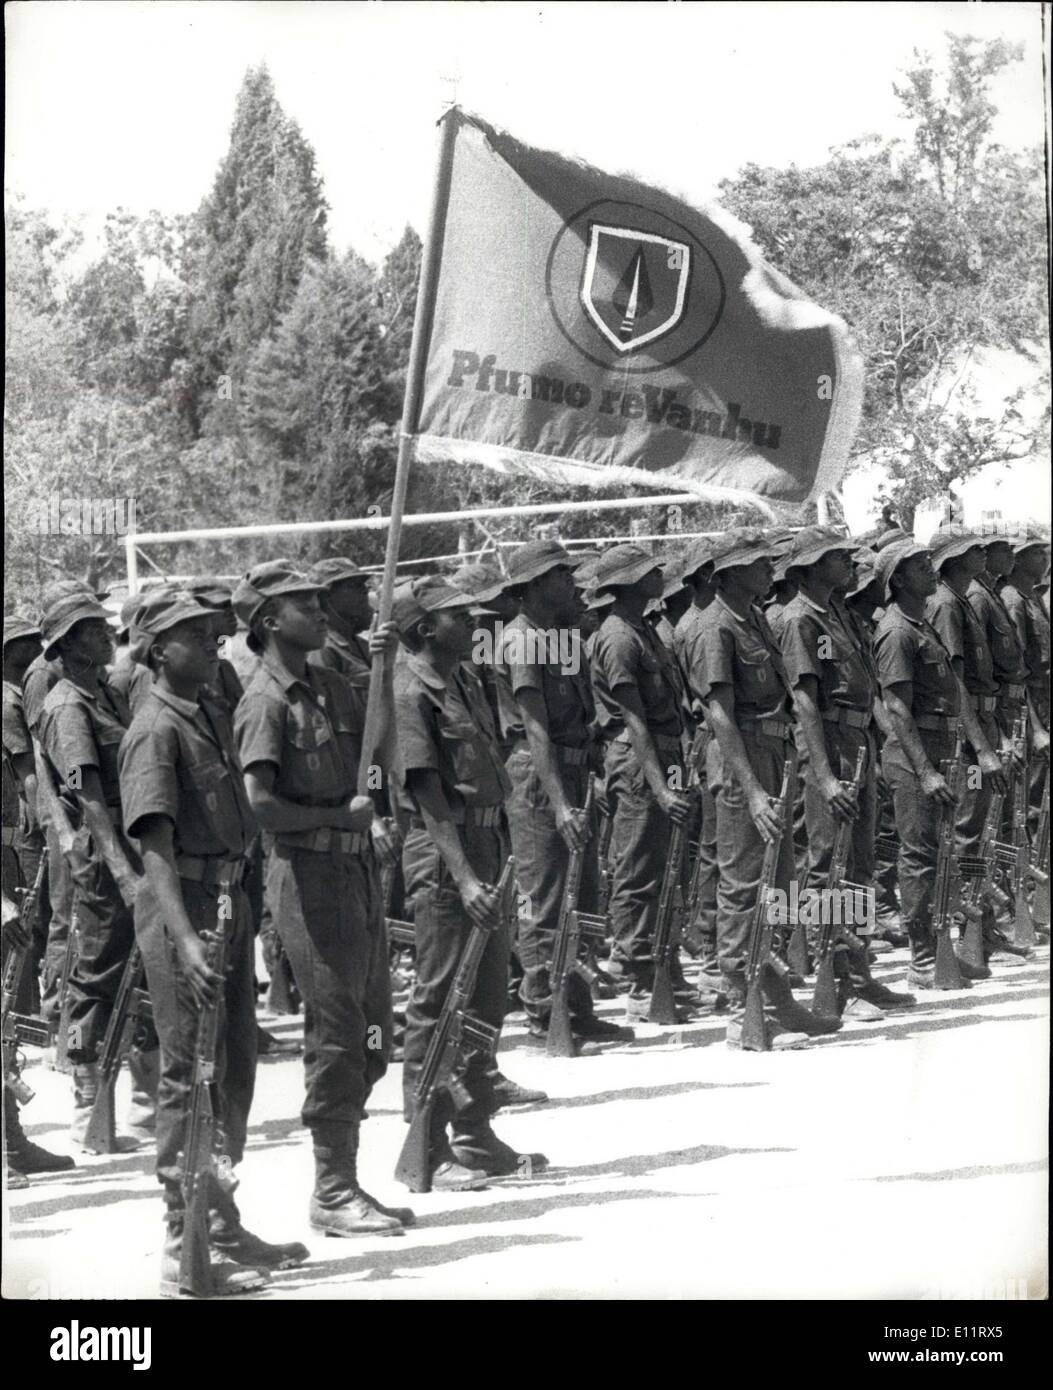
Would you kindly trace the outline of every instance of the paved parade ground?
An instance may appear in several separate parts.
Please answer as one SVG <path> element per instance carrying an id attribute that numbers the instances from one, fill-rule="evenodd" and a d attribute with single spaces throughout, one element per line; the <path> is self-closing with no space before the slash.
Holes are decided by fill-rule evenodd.
<path id="1" fill-rule="evenodd" d="M 501 1113 L 494 1126 L 514 1146 L 546 1152 L 552 1166 L 543 1174 L 505 1179 L 478 1193 L 408 1196 L 390 1179 L 402 1137 L 399 1066 L 393 1067 L 373 1097 L 363 1136 L 362 1181 L 384 1203 L 413 1201 L 419 1223 L 402 1238 L 325 1239 L 306 1225 L 312 1169 L 309 1139 L 299 1120 L 303 1063 L 296 1057 L 261 1063 L 239 1198 L 245 1224 L 268 1239 L 306 1241 L 312 1258 L 299 1270 L 276 1274 L 262 1298 L 700 1298 L 933 1299 L 1046 1297 L 1049 949 L 1022 966 L 996 964 L 994 978 L 963 992 L 924 995 L 914 1012 L 871 1024 L 847 1023 L 841 1034 L 798 1052 L 759 1055 L 729 1052 L 719 1019 L 674 1029 L 640 1026 L 636 1043 L 593 1057 L 555 1061 L 524 1048 L 521 1017 L 506 1026 L 500 1064 L 516 1081 L 548 1090 L 551 1103 Z M 6 1198 L 3 1292 L 6 1298 L 150 1298 L 156 1296 L 162 1235 L 161 1202 L 150 1153 L 83 1159 L 74 1174 L 45 1176 Z M 24 1074 L 38 1096 L 23 1116 L 29 1136 L 64 1151 L 70 1082 L 37 1061 Z M 907 952 L 882 957 L 877 977 L 903 986 Z M 298 1019 L 268 1021 L 284 1037 L 299 1033 Z M 599 1006 L 617 1018 L 619 1002 Z"/>

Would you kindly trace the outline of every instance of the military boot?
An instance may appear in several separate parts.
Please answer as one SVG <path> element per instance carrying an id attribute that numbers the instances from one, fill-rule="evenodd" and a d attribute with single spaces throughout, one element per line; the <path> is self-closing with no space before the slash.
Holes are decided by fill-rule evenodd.
<path id="1" fill-rule="evenodd" d="M 455 1120 L 450 1145 L 454 1158 L 459 1165 L 472 1172 L 482 1172 L 492 1177 L 508 1176 L 520 1174 L 528 1177 L 536 1172 L 544 1171 L 548 1165 L 547 1157 L 541 1153 L 520 1153 L 500 1139 L 493 1131 L 488 1121 L 474 1120 L 469 1124 L 460 1124 Z"/>
<path id="2" fill-rule="evenodd" d="M 156 1132 L 156 1117 L 157 1099 L 160 1076 L 160 1051 L 158 1047 L 146 1052 L 134 1046 L 128 1052 L 128 1065 L 131 1082 L 131 1103 L 128 1115 L 128 1131 L 135 1138 L 147 1143 L 153 1142 Z"/>
<path id="3" fill-rule="evenodd" d="M 849 998 L 846 1002 L 846 1009 L 856 1000 L 881 1010 L 895 1010 L 913 1007 L 916 1002 L 915 995 L 894 991 L 876 981 L 873 977 L 866 946 L 853 935 L 845 935 L 846 974 L 845 979 Z M 862 1017 L 862 1013 L 857 1006 L 850 1010 L 849 1016 Z"/>
<path id="4" fill-rule="evenodd" d="M 284 1270 L 297 1267 L 309 1258 L 309 1250 L 300 1242 L 271 1244 L 243 1227 L 240 1213 L 232 1194 L 216 1187 L 212 1193 L 209 1227 L 209 1246 L 237 1265 L 269 1270 Z"/>
<path id="5" fill-rule="evenodd" d="M 792 1034 L 804 1034 L 810 1037 L 831 1034 L 842 1028 L 841 1019 L 824 1017 L 814 1014 L 794 999 L 788 976 L 780 963 L 769 962 L 764 968 L 762 975 L 762 987 L 766 1004 L 766 1014 L 770 1013 L 774 1022 L 782 1029 Z"/>
<path id="6" fill-rule="evenodd" d="M 256 1292 L 265 1288 L 269 1281 L 267 1274 L 259 1269 L 241 1267 L 221 1252 L 212 1248 L 210 1242 L 210 1285 L 206 1297 L 232 1296 Z M 180 1283 L 180 1269 L 184 1223 L 183 1212 L 171 1211 L 166 1218 L 166 1232 L 162 1255 L 160 1293 L 163 1298 L 178 1298 L 194 1296 Z"/>
<path id="7" fill-rule="evenodd" d="M 350 1237 L 360 1235 L 403 1235 L 403 1223 L 393 1215 L 387 1215 L 375 1206 L 358 1184 L 357 1167 L 359 1127 L 356 1123 L 322 1122 L 312 1127 L 316 1180 L 310 1203 L 309 1216 L 311 1227 L 333 1237 Z"/>
<path id="8" fill-rule="evenodd" d="M 911 923 L 908 928 L 911 952 L 911 963 L 908 973 L 908 984 L 913 988 L 928 990 L 935 989 L 935 941 L 933 933 L 928 924 Z"/>
<path id="9" fill-rule="evenodd" d="M 16 1190 L 29 1185 L 29 1176 L 42 1173 L 66 1171 L 75 1167 L 74 1160 L 67 1155 L 54 1154 L 29 1140 L 22 1129 L 17 1101 L 6 1084 L 3 1093 L 3 1153 L 9 1188 Z"/>
<path id="10" fill-rule="evenodd" d="M 83 1148 L 92 1108 L 97 1097 L 99 1083 L 97 1063 L 82 1063 L 73 1065 L 73 1104 L 74 1110 L 70 1133 L 71 1143 Z"/>

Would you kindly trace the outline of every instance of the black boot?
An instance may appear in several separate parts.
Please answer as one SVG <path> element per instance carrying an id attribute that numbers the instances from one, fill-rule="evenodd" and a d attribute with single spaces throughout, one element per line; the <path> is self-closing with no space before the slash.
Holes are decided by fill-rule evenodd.
<path id="1" fill-rule="evenodd" d="M 21 1125 L 17 1101 L 9 1088 L 5 1084 L 3 1095 L 3 1153 L 8 1175 L 8 1186 L 15 1190 L 28 1185 L 28 1176 L 48 1172 L 60 1172 L 75 1168 L 74 1160 L 66 1155 L 57 1155 L 35 1144 L 26 1137 Z M 25 1180 L 20 1183 L 17 1178 Z"/>
<path id="2" fill-rule="evenodd" d="M 911 952 L 911 963 L 908 973 L 908 984 L 913 988 L 928 990 L 935 989 L 935 937 L 928 924 L 911 923 L 908 927 Z"/>
<path id="3" fill-rule="evenodd" d="M 231 1193 L 217 1188 L 213 1191 L 209 1225 L 209 1245 L 238 1265 L 269 1270 L 274 1269 L 281 1270 L 295 1268 L 309 1258 L 309 1251 L 302 1243 L 292 1242 L 281 1244 L 269 1243 L 243 1227 L 238 1208 Z"/>
<path id="4" fill-rule="evenodd" d="M 844 940 L 846 946 L 847 974 L 850 992 L 857 999 L 883 1010 L 905 1009 L 914 1006 L 916 999 L 912 994 L 894 991 L 877 982 L 873 977 L 866 947 L 854 934 L 845 933 Z"/>
<path id="5" fill-rule="evenodd" d="M 815 1015 L 794 999 L 785 966 L 770 962 L 763 968 L 762 983 L 764 996 L 778 1025 L 792 1034 L 804 1034 L 810 1037 L 831 1034 L 840 1030 L 842 1026 L 840 1018 L 832 1018 Z"/>
<path id="6" fill-rule="evenodd" d="M 310 1201 L 309 1217 L 312 1228 L 336 1237 L 363 1235 L 402 1235 L 404 1226 L 395 1216 L 386 1215 L 374 1205 L 358 1184 L 357 1165 L 359 1127 L 357 1123 L 323 1122 L 312 1127 L 316 1177 L 315 1188 Z"/>
<path id="7" fill-rule="evenodd" d="M 199 1296 L 210 1297 L 232 1296 L 260 1291 L 269 1283 L 268 1275 L 261 1269 L 240 1267 L 222 1253 L 212 1248 L 210 1241 L 208 1277 L 202 1277 Z M 184 1220 L 183 1211 L 171 1211 L 166 1220 L 166 1233 L 163 1247 L 160 1292 L 162 1297 L 177 1298 L 192 1296 L 192 1291 L 181 1282 L 180 1273 Z"/>

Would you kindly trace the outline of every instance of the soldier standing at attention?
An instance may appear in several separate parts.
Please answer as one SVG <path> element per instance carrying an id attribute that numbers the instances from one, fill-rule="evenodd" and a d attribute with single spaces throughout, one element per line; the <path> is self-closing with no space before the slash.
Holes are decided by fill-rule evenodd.
<path id="1" fill-rule="evenodd" d="M 703 612 L 697 641 L 693 683 L 716 741 L 716 753 L 710 750 L 711 783 L 715 788 L 719 882 L 718 889 L 717 938 L 719 960 L 730 1002 L 727 1046 L 740 1048 L 746 993 L 746 971 L 752 925 L 766 844 L 776 841 L 780 845 L 775 886 L 787 896 L 794 865 L 788 807 L 779 817 L 771 804 L 781 789 L 785 759 L 792 759 L 788 796 L 793 797 L 795 760 L 789 689 L 779 647 L 758 605 L 770 588 L 773 569 L 771 543 L 758 531 L 744 529 L 728 533 L 716 547 L 713 561 L 714 599 Z M 818 1018 L 794 1001 L 785 966 L 773 955 L 762 968 L 762 988 L 774 1018 L 769 1025 L 771 1046 L 778 1048 L 804 1046 L 809 1036 L 838 1031 L 840 1020 Z"/>
<path id="2" fill-rule="evenodd" d="M 691 805 L 683 790 L 686 785 L 682 739 L 681 689 L 672 654 L 664 647 L 644 615 L 649 602 L 660 595 L 664 586 L 661 568 L 651 554 L 636 545 L 618 544 L 604 553 L 594 567 L 594 592 L 597 598 L 609 592 L 614 598 L 590 644 L 590 667 L 601 735 L 606 741 L 606 797 L 612 819 L 610 912 L 612 939 L 611 970 L 630 982 L 626 1013 L 629 1020 L 647 1018 L 654 973 L 653 940 L 672 823 L 686 824 Z"/>
<path id="3" fill-rule="evenodd" d="M 399 794 L 409 818 L 405 857 L 407 897 L 413 897 L 418 977 L 406 1011 L 403 1081 L 406 1117 L 412 1118 L 416 1081 L 471 929 L 479 925 L 490 932 L 468 1008 L 481 1020 L 499 1029 L 505 1016 L 512 926 L 501 918 L 495 888 L 510 852 L 504 801 L 509 789 L 490 709 L 479 682 L 467 679 L 462 669 L 474 646 L 471 610 L 477 600 L 441 578 L 428 577 L 401 584 L 394 594 L 393 616 L 408 657 L 396 666 L 395 687 Z M 466 1190 L 484 1186 L 490 1177 L 516 1173 L 527 1160 L 535 1168 L 546 1166 L 543 1154 L 521 1155 L 496 1136 L 489 1122 L 499 1105 L 492 1058 L 471 1048 L 460 1078 L 469 1100 L 457 1110 L 448 1097 L 436 1104 L 430 1150 L 431 1186 L 438 1190 Z"/>
<path id="4" fill-rule="evenodd" d="M 1044 575 L 1049 563 L 1049 543 L 1037 536 L 1025 534 L 1012 541 L 1013 565 L 1001 593 L 1006 609 L 1015 625 L 1029 673 L 1025 686 L 1029 717 L 1030 745 L 1030 780 L 1031 830 L 1036 825 L 1048 770 L 1050 706 L 1049 691 L 1050 659 L 1050 621 L 1033 587 Z"/>
<path id="5" fill-rule="evenodd" d="M 379 874 L 372 844 L 373 800 L 356 792 L 364 721 L 364 698 L 341 678 L 308 662 L 308 654 L 323 647 L 328 629 L 317 583 L 286 560 L 254 566 L 235 588 L 234 607 L 262 661 L 235 712 L 235 736 L 249 802 L 260 825 L 275 838 L 265 887 L 274 919 L 305 1007 L 305 1099 L 301 1116 L 312 1137 L 316 1176 L 309 1212 L 311 1226 L 329 1235 L 398 1234 L 414 1219 L 410 1210 L 385 1208 L 360 1186 L 357 1165 L 363 1110 L 372 1087 L 385 1072 L 392 1042 L 391 992 Z M 377 739 L 382 777 L 389 767 L 391 698 Z M 370 638 L 371 651 L 381 651 L 395 639 L 388 625 Z"/>
<path id="6" fill-rule="evenodd" d="M 69 1060 L 73 1066 L 74 1098 L 73 1142 L 81 1145 L 98 1089 L 97 1057 L 134 939 L 132 907 L 139 883 L 139 868 L 123 835 L 117 760 L 119 747 L 131 718 L 125 699 L 110 687 L 104 672 L 113 652 L 113 637 L 106 610 L 97 601 L 80 591 L 56 599 L 43 616 L 44 660 L 60 659 L 63 674 L 46 697 L 39 727 L 42 747 L 77 834 L 74 904 L 79 930 L 79 946 L 69 977 Z M 155 1066 L 148 1055 L 157 1051 L 152 1029 L 143 1029 L 128 1057 L 133 1086 L 132 1133 L 118 1140 L 119 1149 L 136 1148 L 138 1138 L 152 1139 Z"/>
<path id="7" fill-rule="evenodd" d="M 805 885 L 816 895 L 827 888 L 839 820 L 853 822 L 846 878 L 869 887 L 872 880 L 876 811 L 875 745 L 873 707 L 878 697 L 876 674 L 834 603 L 834 594 L 851 584 L 854 542 L 817 526 L 798 531 L 786 559 L 787 572 L 798 592 L 783 609 L 781 628 L 782 657 L 792 691 L 800 733 L 807 853 Z M 910 1007 L 914 996 L 894 993 L 874 980 L 870 972 L 865 945 L 847 925 L 837 933 L 838 955 L 835 960 L 840 979 L 839 1000 L 843 1013 L 862 1018 L 881 1017 L 881 1010 Z M 845 786 L 853 781 L 859 751 L 864 755 L 862 782 L 857 797 Z M 864 939 L 872 922 L 862 922 Z"/>
<path id="8" fill-rule="evenodd" d="M 351 559 L 344 557 L 331 557 L 318 562 L 310 568 L 311 577 L 320 585 L 322 607 L 329 624 L 325 646 L 309 655 L 310 663 L 336 672 L 360 689 L 368 689 L 371 663 L 368 641 L 360 635 L 369 629 L 373 616 L 371 608 L 368 577 Z"/>
<path id="9" fill-rule="evenodd" d="M 512 785 L 507 807 L 520 890 L 529 907 L 519 917 L 518 947 L 524 975 L 520 992 L 534 1037 L 545 1039 L 551 1008 L 550 968 L 571 850 L 584 852 L 583 878 L 597 875 L 596 845 L 583 817 L 592 753 L 593 703 L 577 621 L 579 605 L 573 577 L 574 559 L 557 540 L 536 540 L 515 551 L 510 558 L 505 594 L 517 600 L 519 611 L 505 626 L 495 656 L 495 674 L 503 732 L 513 749 L 505 765 Z M 632 1040 L 632 1032 L 595 1017 L 589 985 L 577 970 L 571 976 L 571 1011 L 573 1032 L 578 1040 Z M 590 889 L 582 882 L 586 901 Z"/>
<path id="10" fill-rule="evenodd" d="M 161 1280 L 162 1295 L 177 1296 L 185 1212 L 181 1153 L 185 1151 L 199 1013 L 219 997 L 220 1019 L 216 1056 L 217 1126 L 220 1152 L 235 1166 L 243 1159 L 255 1080 L 256 1036 L 252 930 L 243 882 L 256 825 L 246 797 L 227 710 L 199 697 L 219 680 L 214 611 L 176 586 L 151 589 L 137 610 L 140 659 L 148 662 L 154 676 L 119 750 L 119 772 L 127 833 L 138 841 L 146 875 L 135 902 L 135 932 L 144 961 L 162 1055 L 157 1120 L 157 1175 L 164 1191 L 166 1231 Z M 209 1204 L 213 1295 L 250 1292 L 266 1282 L 257 1270 L 291 1268 L 308 1258 L 304 1245 L 270 1245 L 244 1228 L 231 1189 L 214 1180 Z M 207 943 L 222 910 L 228 926 L 224 977 L 209 966 Z M 220 903 L 221 884 L 231 897 Z"/>
<path id="11" fill-rule="evenodd" d="M 940 765 L 954 756 L 958 723 L 961 718 L 970 741 L 982 740 L 972 711 L 962 711 L 962 687 L 946 648 L 925 617 L 926 605 L 938 588 L 929 550 L 909 539 L 895 541 L 880 552 L 875 570 L 884 588 L 887 606 L 876 630 L 874 647 L 883 697 L 892 731 L 883 748 L 884 774 L 892 795 L 899 842 L 898 876 L 903 922 L 911 941 L 912 962 L 907 980 L 914 988 L 934 988 L 935 940 L 932 917 L 940 818 L 953 799 Z"/>
<path id="12" fill-rule="evenodd" d="M 970 737 L 962 752 L 968 765 L 977 765 L 984 771 L 980 778 L 963 778 L 956 829 L 956 851 L 959 859 L 976 858 L 992 796 L 1008 789 L 998 750 L 1001 739 L 995 719 L 998 687 L 994 675 L 993 659 L 983 627 L 966 597 L 971 583 L 986 569 L 986 557 L 978 536 L 953 526 L 939 529 L 931 539 L 930 548 L 939 582 L 936 592 L 928 601 L 925 615 L 947 650 L 963 688 L 963 717 L 966 706 L 974 718 L 982 741 L 978 744 Z M 984 903 L 984 934 L 985 957 L 998 949 L 1014 955 L 1019 950 L 995 933 L 992 910 Z M 979 970 L 960 958 L 959 968 L 968 978 L 985 978 L 991 973 L 988 967 Z"/>

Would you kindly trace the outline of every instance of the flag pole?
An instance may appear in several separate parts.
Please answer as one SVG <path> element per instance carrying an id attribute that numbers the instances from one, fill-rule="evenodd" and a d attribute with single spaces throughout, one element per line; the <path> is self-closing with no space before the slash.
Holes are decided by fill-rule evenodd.
<path id="1" fill-rule="evenodd" d="M 390 620 L 404 508 L 415 440 L 418 430 L 425 371 L 430 341 L 452 172 L 455 138 L 461 119 L 460 109 L 453 105 L 441 118 L 433 193 L 423 250 L 397 453 L 396 469 L 377 617 L 380 623 Z M 360 795 L 369 790 L 370 766 L 374 764 L 383 690 L 390 661 L 387 655 L 374 661 L 366 709 L 358 782 Z"/>

